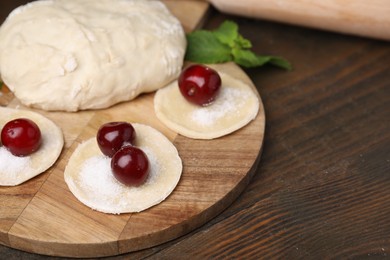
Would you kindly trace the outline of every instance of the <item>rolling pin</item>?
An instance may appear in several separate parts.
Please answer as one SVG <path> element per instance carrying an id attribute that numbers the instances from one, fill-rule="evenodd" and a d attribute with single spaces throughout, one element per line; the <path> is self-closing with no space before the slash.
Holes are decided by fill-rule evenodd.
<path id="1" fill-rule="evenodd" d="M 337 32 L 385 40 L 390 40 L 390 0 L 208 0 L 215 8 L 222 12 L 256 18 L 275 21 Z"/>

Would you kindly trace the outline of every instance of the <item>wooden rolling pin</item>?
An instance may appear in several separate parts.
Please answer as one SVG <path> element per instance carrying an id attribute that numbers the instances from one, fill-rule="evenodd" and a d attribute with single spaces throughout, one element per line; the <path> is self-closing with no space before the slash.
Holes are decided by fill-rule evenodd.
<path id="1" fill-rule="evenodd" d="M 222 12 L 239 15 L 270 20 L 338 32 L 386 40 L 390 40 L 390 0 L 208 0 L 213 6 Z"/>

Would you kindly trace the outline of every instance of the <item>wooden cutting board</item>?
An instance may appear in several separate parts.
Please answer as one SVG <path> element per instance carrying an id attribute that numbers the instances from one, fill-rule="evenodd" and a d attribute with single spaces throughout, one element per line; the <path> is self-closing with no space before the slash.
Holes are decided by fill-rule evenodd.
<path id="1" fill-rule="evenodd" d="M 154 246 L 183 235 L 198 227 L 217 215 L 235 200 L 249 182 L 258 164 L 262 145 L 265 125 L 264 109 L 262 103 L 257 117 L 247 126 L 230 135 L 214 140 L 195 140 L 183 137 L 165 127 L 155 116 L 153 105 L 153 93 L 143 95 L 132 101 L 119 104 L 108 109 L 73 113 L 33 110 L 51 119 L 62 128 L 65 140 L 65 146 L 59 159 L 51 169 L 26 183 L 15 187 L 0 187 L 0 244 L 30 252 L 48 255 L 74 257 L 94 257 L 115 255 Z M 164 202 L 141 213 L 116 215 L 100 213 L 85 206 L 74 197 L 64 182 L 63 173 L 70 155 L 82 141 L 95 136 L 100 125 L 105 122 L 121 120 L 148 124 L 164 133 L 176 146 L 183 161 L 184 168 L 181 179 L 176 189 Z M 209 7 L 207 3 L 196 1 L 166 1 L 167 5 L 181 21 L 186 31 L 192 30 L 200 24 Z M 254 86 L 246 74 L 235 65 L 230 63 L 216 66 L 217 69 L 222 70 Z M 0 99 L 0 105 L 25 109 L 4 87 Z"/>

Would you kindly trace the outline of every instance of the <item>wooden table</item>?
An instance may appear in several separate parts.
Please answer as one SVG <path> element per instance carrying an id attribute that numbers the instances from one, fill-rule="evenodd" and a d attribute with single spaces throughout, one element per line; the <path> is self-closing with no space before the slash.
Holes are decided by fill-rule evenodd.
<path id="1" fill-rule="evenodd" d="M 264 259 L 283 258 L 293 259 L 352 258 L 365 258 L 371 256 L 388 256 L 390 252 L 390 187 L 390 42 L 379 41 L 296 27 L 252 19 L 230 16 L 214 11 L 206 21 L 205 28 L 214 28 L 227 18 L 239 23 L 241 33 L 252 41 L 255 52 L 280 55 L 293 62 L 294 70 L 289 72 L 270 67 L 266 67 L 246 70 L 262 97 L 266 113 L 266 131 L 262 157 L 255 175 L 248 187 L 234 203 L 210 222 L 184 236 L 158 246 L 124 255 L 132 258 L 177 259 L 185 255 L 194 258 L 219 258 Z M 45 259 L 48 257 L 28 253 L 0 246 L 0 259 Z M 1 2 L 0 15 L 1 22 L 11 9 L 24 1 L 10 1 Z M 124 256 L 115 256 L 108 259 L 119 259 Z"/>

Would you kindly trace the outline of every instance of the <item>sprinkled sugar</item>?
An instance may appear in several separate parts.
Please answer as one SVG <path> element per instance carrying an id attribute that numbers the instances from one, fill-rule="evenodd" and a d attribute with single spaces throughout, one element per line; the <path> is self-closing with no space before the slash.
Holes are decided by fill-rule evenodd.
<path id="1" fill-rule="evenodd" d="M 0 170 L 1 174 L 5 175 L 3 174 L 9 175 L 10 179 L 11 178 L 29 169 L 31 161 L 31 160 L 29 156 L 21 157 L 12 155 L 7 149 L 2 146 L 1 148 L 0 146 Z"/>
<path id="2" fill-rule="evenodd" d="M 82 184 L 90 189 L 96 190 L 103 195 L 109 195 L 114 192 L 118 192 L 120 188 L 120 185 L 111 172 L 110 161 L 112 160 L 106 156 L 101 155 L 92 157 L 85 161 L 82 167 L 80 174 L 80 180 Z"/>
<path id="3" fill-rule="evenodd" d="M 221 88 L 221 91 L 215 100 L 213 104 L 194 110 L 191 116 L 193 120 L 201 125 L 206 126 L 213 124 L 216 121 L 220 119 L 227 114 L 232 114 L 238 112 L 243 105 L 245 105 L 246 100 L 248 96 L 246 92 L 239 89 L 224 87 L 226 88 Z"/>
<path id="4" fill-rule="evenodd" d="M 111 158 L 103 155 L 98 155 L 88 159 L 83 163 L 82 168 L 80 174 L 80 184 L 87 188 L 88 190 L 95 191 L 99 193 L 99 197 L 104 198 L 109 201 L 113 195 L 121 193 L 125 189 L 137 188 L 127 186 L 119 182 L 114 176 L 112 172 L 111 165 Z M 152 183 L 155 181 L 159 171 L 159 164 L 158 164 L 155 156 L 151 152 L 146 149 L 143 149 L 147 156 L 148 156 L 150 169 L 149 176 L 148 180 L 142 185 L 147 185 Z"/>

